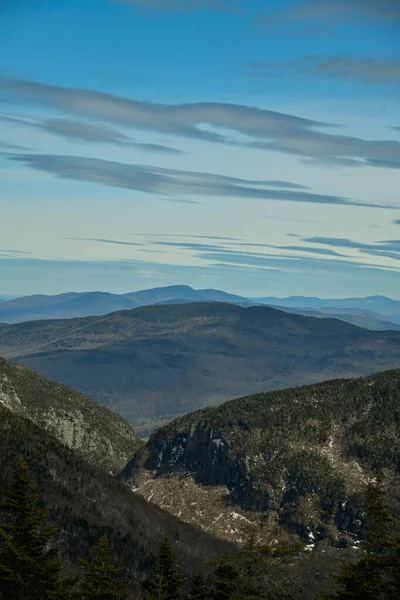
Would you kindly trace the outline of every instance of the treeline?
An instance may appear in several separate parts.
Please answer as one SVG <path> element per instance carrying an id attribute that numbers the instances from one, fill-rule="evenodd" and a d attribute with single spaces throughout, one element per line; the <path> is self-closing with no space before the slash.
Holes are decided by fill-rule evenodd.
<path id="1" fill-rule="evenodd" d="M 18 458 L 11 486 L 0 501 L 0 600 L 265 600 L 296 600 L 302 596 L 302 583 L 282 567 L 301 551 L 303 545 L 280 542 L 273 546 L 251 541 L 242 549 L 207 562 L 203 569 L 187 578 L 176 563 L 173 546 L 169 538 L 165 537 L 161 540 L 158 560 L 149 576 L 140 580 L 132 580 L 117 566 L 109 539 L 102 535 L 93 547 L 91 560 L 80 559 L 81 572 L 68 577 L 68 567 L 61 559 L 59 545 L 55 544 L 56 528 L 48 524 L 47 510 L 41 507 L 39 495 L 35 489 L 33 478 L 23 460 Z M 398 600 L 400 596 L 400 535 L 396 534 L 395 522 L 386 506 L 382 477 L 379 473 L 375 483 L 369 486 L 366 499 L 368 528 L 365 543 L 358 561 L 345 566 L 337 576 L 337 591 L 335 595 L 324 596 L 325 600 Z"/>

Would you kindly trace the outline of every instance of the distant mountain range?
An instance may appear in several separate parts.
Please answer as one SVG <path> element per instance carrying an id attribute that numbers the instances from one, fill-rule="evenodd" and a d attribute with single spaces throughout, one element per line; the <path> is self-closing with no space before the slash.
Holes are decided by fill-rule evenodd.
<path id="1" fill-rule="evenodd" d="M 320 318 L 333 317 L 372 330 L 400 330 L 400 302 L 381 296 L 362 298 L 332 300 L 294 296 L 287 298 L 266 297 L 260 298 L 247 298 L 212 289 L 196 290 L 188 286 L 177 285 L 140 291 L 124 294 L 116 294 L 101 292 L 69 293 L 51 296 L 43 295 L 9 298 L 0 296 L 0 322 L 9 323 L 18 323 L 32 320 L 73 318 L 91 316 L 100 316 L 121 310 L 156 304 L 182 304 L 194 302 L 221 302 L 235 304 L 239 306 L 270 305 L 286 311 Z"/>
<path id="2" fill-rule="evenodd" d="M 271 305 L 277 305 L 289 307 L 322 309 L 323 308 L 338 308 L 342 309 L 355 308 L 372 311 L 390 316 L 393 315 L 400 319 L 400 301 L 393 300 L 387 297 L 377 295 L 361 298 L 327 299 L 323 299 L 316 297 L 292 296 L 285 298 L 269 297 L 253 298 L 253 301 L 260 302 Z"/>
<path id="3" fill-rule="evenodd" d="M 0 302 L 2 302 L 12 300 L 17 298 L 21 296 L 14 295 L 10 295 L 6 294 L 8 295 L 0 295 Z"/>
<path id="4" fill-rule="evenodd" d="M 400 325 L 400 301 L 393 300 L 384 296 L 373 296 L 362 298 L 328 299 L 322 299 L 315 297 L 292 296 L 286 298 L 268 297 L 256 298 L 252 298 L 253 302 L 274 306 L 294 312 L 295 310 L 302 314 L 309 314 L 313 316 L 329 316 L 336 317 L 349 322 L 372 329 L 386 329 L 391 327 Z"/>
<path id="5" fill-rule="evenodd" d="M 60 319 L 91 316 L 99 316 L 125 309 L 132 309 L 140 306 L 173 302 L 183 303 L 190 302 L 222 302 L 243 305 L 250 305 L 255 304 L 251 300 L 217 290 L 210 289 L 200 290 L 195 290 L 188 286 L 177 285 L 140 291 L 124 294 L 116 294 L 101 292 L 68 293 L 51 296 L 45 295 L 38 295 L 15 298 L 1 303 L 0 308 L 0 322 L 11 323 L 16 323 L 34 320 L 49 319 Z"/>
<path id="6" fill-rule="evenodd" d="M 217 405 L 236 396 L 322 381 L 336 377 L 353 377 L 398 367 L 400 363 L 400 331 L 369 331 L 336 319 L 319 319 L 289 313 L 265 306 L 242 307 L 221 303 L 190 303 L 192 304 L 148 306 L 113 313 L 106 316 L 0 325 L 0 354 L 31 368 L 52 379 L 72 386 L 91 398 L 117 412 L 135 425 L 142 435 L 175 417 L 206 406 Z"/>
<path id="7" fill-rule="evenodd" d="M 371 311 L 354 308 L 347 308 L 342 310 L 338 308 L 319 308 L 318 310 L 309 308 L 301 308 L 288 306 L 284 306 L 277 304 L 264 304 L 287 312 L 320 318 L 336 318 L 349 323 L 371 330 L 376 331 L 393 330 L 400 331 L 400 320 Z"/>

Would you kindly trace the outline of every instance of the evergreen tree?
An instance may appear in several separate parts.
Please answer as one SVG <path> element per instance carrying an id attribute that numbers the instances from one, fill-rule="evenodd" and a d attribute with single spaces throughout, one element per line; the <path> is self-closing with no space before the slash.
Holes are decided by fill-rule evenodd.
<path id="1" fill-rule="evenodd" d="M 302 544 L 289 544 L 283 541 L 275 546 L 264 544 L 258 544 L 251 538 L 249 543 L 235 554 L 227 554 L 221 558 L 209 561 L 208 565 L 216 567 L 214 573 L 214 590 L 213 600 L 297 600 L 300 594 L 300 582 L 294 577 L 287 578 L 280 576 L 278 582 L 274 575 L 274 571 L 284 564 L 284 562 L 291 558 L 302 548 Z"/>
<path id="2" fill-rule="evenodd" d="M 4 600 L 63 600 L 67 598 L 73 582 L 62 577 L 62 565 L 58 546 L 51 543 L 57 530 L 52 526 L 46 525 L 47 510 L 38 508 L 39 496 L 36 492 L 33 483 L 33 478 L 23 461 L 20 457 L 17 462 L 11 489 L 5 493 L 0 505 L 0 511 L 4 524 L 0 525 L 0 597 Z"/>
<path id="3" fill-rule="evenodd" d="M 341 589 L 336 595 L 324 596 L 328 600 L 398 600 L 400 596 L 400 535 L 393 534 L 393 526 L 395 522 L 388 509 L 385 499 L 382 473 L 378 473 L 375 484 L 369 485 L 367 493 L 367 531 L 365 547 L 365 553 L 358 562 L 350 564 L 343 568 L 336 579 Z"/>
<path id="4" fill-rule="evenodd" d="M 194 575 L 192 579 L 191 588 L 189 598 L 191 600 L 207 600 L 209 597 L 209 587 L 206 579 L 202 571 L 200 571 Z"/>
<path id="5" fill-rule="evenodd" d="M 240 570 L 238 566 L 231 564 L 227 556 L 227 560 L 221 559 L 220 563 L 215 570 L 215 591 L 213 595 L 213 600 L 233 600 L 238 597 L 235 593 L 237 587 L 237 581 L 240 574 Z"/>
<path id="6" fill-rule="evenodd" d="M 181 600 L 183 596 L 182 587 L 185 580 L 179 573 L 176 564 L 171 542 L 168 537 L 164 537 L 160 545 L 160 550 L 159 559 L 155 571 L 155 575 L 153 579 L 149 578 L 142 582 L 142 586 L 146 594 L 146 600 Z"/>
<path id="7" fill-rule="evenodd" d="M 93 558 L 92 562 L 80 559 L 81 564 L 85 572 L 84 579 L 80 592 L 78 596 L 80 600 L 125 600 L 127 597 L 127 581 L 121 577 L 122 569 L 118 568 L 114 565 L 112 560 L 110 544 L 107 536 L 102 536 L 93 549 Z"/>

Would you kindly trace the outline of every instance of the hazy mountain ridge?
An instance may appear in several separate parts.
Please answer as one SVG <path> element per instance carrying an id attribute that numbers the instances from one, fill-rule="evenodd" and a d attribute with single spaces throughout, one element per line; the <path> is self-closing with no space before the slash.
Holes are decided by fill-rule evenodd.
<path id="1" fill-rule="evenodd" d="M 127 466 L 121 475 L 122 479 L 138 487 L 138 491 L 189 522 L 195 522 L 219 537 L 239 542 L 249 530 L 268 539 L 294 533 L 313 546 L 317 541 L 327 539 L 339 545 L 356 544 L 363 531 L 363 496 L 366 485 L 378 468 L 384 468 L 395 512 L 400 515 L 400 369 L 354 380 L 335 380 L 314 385 L 246 397 L 228 402 L 217 408 L 209 408 L 184 416 L 154 432 L 145 446 Z"/>
<path id="2" fill-rule="evenodd" d="M 351 313 L 379 320 L 386 320 L 400 323 L 400 301 L 391 299 L 387 297 L 378 295 L 361 298 L 323 299 L 316 297 L 292 296 L 285 298 L 270 297 L 250 298 L 256 302 L 273 306 L 305 310 L 315 310 L 325 312 L 329 312 L 332 316 L 334 313 L 343 315 L 339 318 L 344 318 L 347 313 Z"/>
<path id="3" fill-rule="evenodd" d="M 385 331 L 389 330 L 400 331 L 400 320 L 398 321 L 392 317 L 388 317 L 372 311 L 355 308 L 344 308 L 343 310 L 348 312 L 341 312 L 340 309 L 332 307 L 322 307 L 318 309 L 290 307 L 266 303 L 265 306 L 270 306 L 286 312 L 319 318 L 335 318 L 354 325 L 373 331 Z"/>
<path id="4" fill-rule="evenodd" d="M 341 377 L 354 377 L 397 367 L 400 361 L 400 332 L 371 332 L 335 319 L 320 319 L 297 315 L 262 306 L 244 308 L 224 303 L 147 306 L 103 316 L 69 320 L 37 321 L 0 327 L 0 354 L 37 371 L 44 376 L 72 386 L 88 396 L 118 412 L 145 432 L 180 415 L 205 406 L 216 405 L 237 396 Z"/>
<path id="5" fill-rule="evenodd" d="M 134 308 L 147 305 L 167 303 L 179 300 L 183 302 L 210 302 L 217 301 L 231 303 L 236 303 L 240 305 L 250 305 L 254 303 L 250 300 L 218 290 L 209 289 L 195 290 L 189 286 L 177 285 L 121 294 L 102 292 L 66 293 L 52 296 L 42 295 L 26 296 L 6 301 L 0 305 L 0 322 L 9 323 L 16 323 L 34 320 L 49 319 L 61 319 L 103 315 L 121 310 Z"/>
<path id="6" fill-rule="evenodd" d="M 142 444 L 132 427 L 122 418 L 70 388 L 45 379 L 34 372 L 0 358 L 0 404 L 19 415 L 27 418 L 47 432 L 51 433 L 55 438 L 89 462 L 97 465 L 109 471 L 117 472 Z"/>
<path id="7" fill-rule="evenodd" d="M 222 302 L 235 304 L 239 306 L 250 306 L 260 304 L 273 306 L 281 310 L 317 317 L 333 317 L 372 330 L 400 330 L 400 302 L 381 296 L 332 300 L 294 296 L 287 298 L 266 297 L 260 298 L 247 298 L 213 289 L 196 290 L 187 285 L 174 285 L 123 294 L 117 294 L 102 292 L 66 293 L 52 296 L 38 295 L 5 299 L 0 308 L 0 322 L 15 323 L 33 320 L 75 318 L 89 316 L 100 316 L 121 310 L 156 304 L 180 304 L 196 302 Z"/>

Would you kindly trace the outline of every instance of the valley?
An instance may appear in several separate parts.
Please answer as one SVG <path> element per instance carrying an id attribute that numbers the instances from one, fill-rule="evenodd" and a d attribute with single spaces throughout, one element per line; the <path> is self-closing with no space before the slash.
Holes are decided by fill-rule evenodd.
<path id="1" fill-rule="evenodd" d="M 133 425 L 141 436 L 147 437 L 153 429 L 183 414 L 208 406 L 217 405 L 234 397 L 342 377 L 354 377 L 398 367 L 400 358 L 400 331 L 369 331 L 336 319 L 321 319 L 292 314 L 265 306 L 243 307 L 221 303 L 191 303 L 179 305 L 148 306 L 98 317 L 28 322 L 14 325 L 0 324 L 0 354 L 15 362 L 31 368 L 48 378 L 73 387 L 92 399 L 118 413 Z"/>

